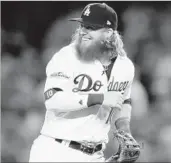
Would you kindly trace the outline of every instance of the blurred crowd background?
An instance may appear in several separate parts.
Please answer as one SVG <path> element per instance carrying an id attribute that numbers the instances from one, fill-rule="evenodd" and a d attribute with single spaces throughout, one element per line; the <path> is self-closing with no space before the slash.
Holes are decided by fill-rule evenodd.
<path id="1" fill-rule="evenodd" d="M 1 158 L 2 162 L 27 162 L 29 157 L 29 151 L 33 141 L 38 135 L 44 120 L 45 109 L 43 92 L 45 80 L 45 71 L 46 65 L 55 52 L 65 45 L 69 43 L 77 25 L 76 23 L 67 22 L 70 17 L 79 17 L 82 10 L 88 2 L 22 2 L 18 2 L 1 2 Z M 125 44 L 125 48 L 129 56 L 135 64 L 136 70 L 132 91 L 133 106 L 131 126 L 132 134 L 142 146 L 142 150 L 139 162 L 156 162 L 160 161 L 171 162 L 171 68 L 171 2 L 125 2 L 111 1 L 106 4 L 108 4 L 115 9 L 118 14 L 119 20 L 118 30 L 123 36 L 123 40 Z M 109 143 L 104 156 L 109 157 L 115 149 L 113 143 Z M 110 138 L 112 133 L 109 133 Z"/>

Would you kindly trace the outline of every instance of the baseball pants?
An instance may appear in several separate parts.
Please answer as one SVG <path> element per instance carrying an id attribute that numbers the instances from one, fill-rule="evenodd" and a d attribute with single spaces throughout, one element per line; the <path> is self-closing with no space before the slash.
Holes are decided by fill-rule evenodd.
<path id="1" fill-rule="evenodd" d="M 31 148 L 29 162 L 105 162 L 105 159 L 103 153 L 104 148 L 100 151 L 93 153 L 95 154 L 90 155 L 82 152 L 82 151 L 74 149 L 70 147 L 69 148 L 69 143 L 60 143 L 56 141 L 54 140 L 56 139 L 47 136 L 41 135 L 39 135 L 37 139 L 35 139 Z"/>

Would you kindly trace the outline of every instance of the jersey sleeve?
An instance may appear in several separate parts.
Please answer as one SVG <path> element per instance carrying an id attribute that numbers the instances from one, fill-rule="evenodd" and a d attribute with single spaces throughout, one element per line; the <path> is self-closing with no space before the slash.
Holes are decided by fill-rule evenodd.
<path id="1" fill-rule="evenodd" d="M 70 91 L 72 88 L 72 82 L 73 74 L 72 65 L 71 67 L 70 63 L 63 53 L 63 52 L 59 51 L 61 52 L 56 53 L 52 58 L 47 65 L 46 70 L 46 81 L 44 91 L 45 92 L 50 89 L 53 88 L 58 88 L 63 90 L 64 91 Z"/>
<path id="2" fill-rule="evenodd" d="M 129 69 L 129 77 L 128 75 L 129 79 L 129 83 L 127 87 L 124 92 L 124 104 L 131 104 L 131 91 L 134 78 L 135 69 L 133 63 L 131 62 Z"/>
<path id="3" fill-rule="evenodd" d="M 123 105 L 121 111 L 117 112 L 115 118 L 115 125 L 121 120 L 127 119 L 126 120 L 130 121 L 131 117 L 131 112 L 132 108 L 131 101 L 131 93 L 132 87 L 134 76 L 134 71 L 135 71 L 133 63 L 131 61 L 131 65 L 130 63 L 128 68 L 127 66 L 127 70 L 129 71 L 127 71 L 129 83 L 125 90 L 124 91 L 124 98 Z"/>

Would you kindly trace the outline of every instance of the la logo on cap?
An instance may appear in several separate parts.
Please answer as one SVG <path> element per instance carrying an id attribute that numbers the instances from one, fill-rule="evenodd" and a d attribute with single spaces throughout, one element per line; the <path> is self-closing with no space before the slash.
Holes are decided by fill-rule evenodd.
<path id="1" fill-rule="evenodd" d="M 85 10 L 84 14 L 85 16 L 89 16 L 90 12 L 90 6 L 87 6 L 89 7 Z"/>
<path id="2" fill-rule="evenodd" d="M 108 19 L 107 21 L 107 25 L 111 25 L 111 23 Z"/>

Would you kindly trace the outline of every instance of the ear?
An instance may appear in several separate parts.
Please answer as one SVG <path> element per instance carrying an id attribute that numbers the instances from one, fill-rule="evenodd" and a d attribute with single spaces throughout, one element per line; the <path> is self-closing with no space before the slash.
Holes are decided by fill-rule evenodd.
<path id="1" fill-rule="evenodd" d="M 109 38 L 113 35 L 113 31 L 114 32 L 112 28 L 107 28 L 107 38 Z"/>

